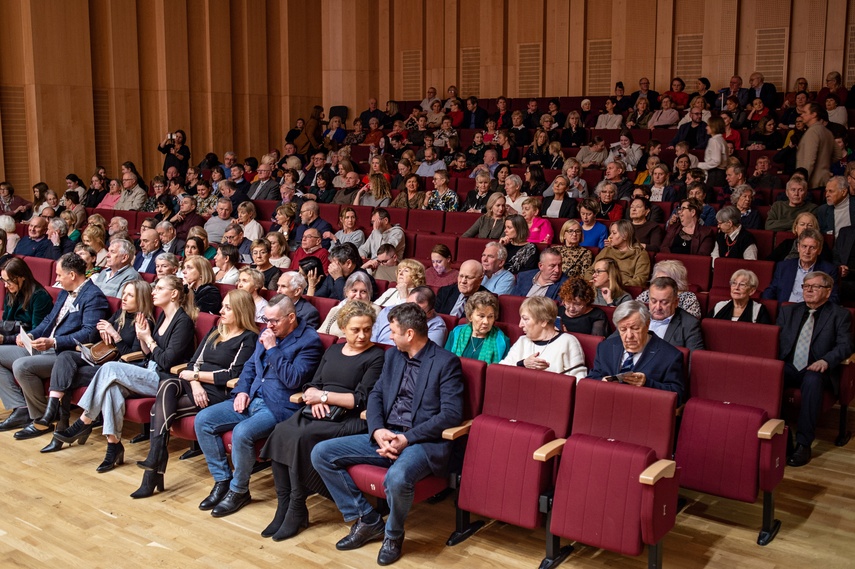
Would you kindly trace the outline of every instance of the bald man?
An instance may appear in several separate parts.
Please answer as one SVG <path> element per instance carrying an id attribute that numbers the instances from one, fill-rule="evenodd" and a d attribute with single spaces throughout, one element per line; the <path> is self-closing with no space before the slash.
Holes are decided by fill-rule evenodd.
<path id="1" fill-rule="evenodd" d="M 140 274 L 145 273 L 153 274 L 156 273 L 156 258 L 163 252 L 158 232 L 154 229 L 146 229 L 141 232 L 139 243 L 139 250 L 135 258 L 134 267 Z"/>
<path id="2" fill-rule="evenodd" d="M 482 286 L 484 270 L 480 262 L 475 260 L 467 260 L 460 267 L 457 283 L 445 286 L 439 289 L 435 308 L 437 312 L 460 317 L 464 316 L 464 307 L 467 299 L 476 292 L 488 290 Z"/>

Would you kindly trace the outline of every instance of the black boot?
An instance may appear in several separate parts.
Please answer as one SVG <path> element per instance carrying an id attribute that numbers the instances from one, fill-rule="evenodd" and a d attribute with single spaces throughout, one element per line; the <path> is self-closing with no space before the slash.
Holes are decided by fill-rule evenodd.
<path id="1" fill-rule="evenodd" d="M 41 417 L 34 420 L 34 424 L 38 427 L 44 427 L 39 430 L 47 430 L 59 417 L 61 405 L 61 401 L 59 398 L 49 397 L 45 411 Z"/>
<path id="2" fill-rule="evenodd" d="M 162 492 L 164 491 L 164 478 L 163 473 L 152 471 L 154 470 L 146 470 L 140 487 L 130 495 L 130 497 L 136 499 L 149 497 L 153 495 L 155 488 Z"/>
<path id="3" fill-rule="evenodd" d="M 92 424 L 86 425 L 82 419 L 77 419 L 68 429 L 54 432 L 54 438 L 62 442 L 70 444 L 77 442 L 81 445 L 85 443 L 92 430 Z"/>
<path id="4" fill-rule="evenodd" d="M 69 428 L 69 423 L 71 407 L 71 396 L 64 396 L 61 401 L 61 405 L 59 415 L 56 426 L 56 430 L 59 431 L 65 430 Z"/>
<path id="5" fill-rule="evenodd" d="M 164 461 L 164 456 L 168 455 L 169 432 L 168 431 L 162 435 L 152 435 L 150 439 L 150 449 L 147 457 L 145 460 L 137 462 L 137 466 L 145 470 L 156 470 Z"/>
<path id="6" fill-rule="evenodd" d="M 270 523 L 261 533 L 262 538 L 272 537 L 280 528 L 285 519 L 289 506 L 291 490 L 289 468 L 281 463 L 274 461 L 271 462 L 274 482 L 277 498 L 277 508 L 273 519 Z"/>
<path id="7" fill-rule="evenodd" d="M 97 472 L 101 473 L 109 471 L 115 468 L 115 466 L 123 464 L 124 456 L 124 448 L 121 442 L 115 443 L 108 443 L 106 454 L 104 460 L 96 469 Z"/>
<path id="8" fill-rule="evenodd" d="M 296 500 L 292 493 L 290 504 L 284 520 L 280 528 L 272 537 L 273 541 L 279 542 L 290 538 L 298 534 L 301 529 L 308 527 L 309 515 L 305 503 L 305 497 L 301 500 Z M 298 501 L 303 503 L 300 505 L 296 504 Z"/>
<path id="9" fill-rule="evenodd" d="M 39 451 L 42 453 L 48 453 L 57 452 L 62 449 L 64 443 L 54 437 L 49 444 L 44 447 Z"/>

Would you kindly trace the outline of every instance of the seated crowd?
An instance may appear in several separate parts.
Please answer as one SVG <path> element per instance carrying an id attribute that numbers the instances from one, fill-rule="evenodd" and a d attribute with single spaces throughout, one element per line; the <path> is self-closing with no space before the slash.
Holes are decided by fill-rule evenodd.
<path id="1" fill-rule="evenodd" d="M 0 425 L 20 440 L 53 434 L 43 453 L 85 442 L 99 424 L 108 446 L 99 473 L 124 462 L 122 434 L 128 396 L 153 398 L 149 454 L 136 463 L 145 471 L 133 499 L 164 491 L 169 437 L 178 420 L 195 416 L 195 434 L 214 483 L 199 507 L 217 518 L 235 513 L 251 501 L 249 485 L 258 454 L 271 461 L 277 501 L 274 518 L 261 534 L 281 542 L 309 525 L 306 498 L 315 492 L 333 500 L 352 529 L 335 547 L 345 551 L 382 539 L 378 562 L 384 566 L 400 558 L 414 481 L 446 471 L 452 447 L 440 434 L 463 420 L 462 358 L 571 376 L 569 381 L 591 378 L 674 392 L 681 403 L 688 399 L 684 353 L 705 349 L 702 317 L 771 326 L 775 306 L 786 385 L 801 388 L 801 405 L 788 465 L 808 464 L 824 391 L 839 387 L 842 365 L 852 352 L 851 315 L 841 304 L 855 300 L 855 160 L 850 161 L 840 89 L 796 93 L 779 107 L 774 88 L 755 72 L 747 89 L 738 76 L 716 94 L 704 77 L 690 97 L 680 77 L 660 96 L 643 77 L 638 91 L 626 96 L 621 82 L 598 115 L 587 100 L 564 116 L 556 98 L 542 114 L 533 98 L 525 110 L 511 111 L 505 98 L 493 116 L 474 97 L 438 99 L 434 87 L 405 119 L 392 101 L 382 112 L 374 99 L 347 132 L 338 116 L 325 123 L 321 106 L 289 136 L 283 151 L 238 161 L 235 153 L 208 154 L 194 167 L 184 131 L 175 131 L 157 147 L 165 156 L 162 173 L 146 183 L 131 161 L 116 180 L 99 167 L 88 185 L 71 173 L 62 199 L 42 182 L 33 187 L 34 202 L 23 200 L 9 183 L 0 184 L 0 240 L 4 289 L 0 378 L 0 399 L 10 414 Z M 482 239 L 473 258 L 462 258 L 441 238 L 418 250 L 407 240 L 432 241 L 431 232 L 414 235 L 394 221 L 401 210 L 469 213 L 472 225 L 460 237 Z M 731 258 L 743 261 L 729 277 L 727 298 L 707 307 L 681 256 L 707 257 L 713 270 Z M 387 520 L 367 502 L 346 469 L 359 463 L 386 467 Z M 55 282 L 38 282 L 24 257 L 55 260 Z M 634 143 L 638 130 L 674 128 L 671 140 Z M 753 232 L 776 232 L 776 247 L 764 252 Z M 775 262 L 770 282 L 761 282 L 755 269 L 763 260 Z M 590 129 L 622 129 L 610 147 Z M 750 152 L 776 150 L 749 163 L 738 158 L 743 146 Z M 463 149 L 460 133 L 473 130 L 472 144 Z M 593 337 L 597 342 L 594 358 L 582 348 Z M 745 146 L 737 129 L 753 128 Z M 471 191 L 461 195 L 459 180 L 470 180 Z M 366 148 L 366 165 L 351 158 Z M 71 423 L 72 402 L 83 412 Z"/>

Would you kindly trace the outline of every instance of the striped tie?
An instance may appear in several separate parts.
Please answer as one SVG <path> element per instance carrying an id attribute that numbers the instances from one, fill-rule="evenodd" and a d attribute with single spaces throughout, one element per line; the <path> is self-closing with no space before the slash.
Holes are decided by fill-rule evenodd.
<path id="1" fill-rule="evenodd" d="M 633 361 L 635 354 L 627 352 L 627 355 L 620 368 L 619 373 L 621 374 L 631 372 L 634 364 Z"/>
<path id="2" fill-rule="evenodd" d="M 800 371 L 807 367 L 808 363 L 811 341 L 814 328 L 814 317 L 815 309 L 811 309 L 807 318 L 799 334 L 793 358 L 793 364 L 796 369 Z"/>

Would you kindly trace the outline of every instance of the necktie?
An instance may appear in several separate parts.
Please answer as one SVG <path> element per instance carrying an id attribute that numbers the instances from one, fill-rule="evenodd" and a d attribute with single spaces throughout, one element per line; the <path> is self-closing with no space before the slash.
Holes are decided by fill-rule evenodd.
<path id="1" fill-rule="evenodd" d="M 811 341 L 815 322 L 814 317 L 815 309 L 811 309 L 807 319 L 802 327 L 797 340 L 795 351 L 793 357 L 793 364 L 796 369 L 800 371 L 807 367 Z"/>
<path id="2" fill-rule="evenodd" d="M 635 354 L 627 352 L 627 355 L 620 368 L 619 372 L 620 374 L 631 372 L 634 364 L 633 359 Z"/>
<path id="3" fill-rule="evenodd" d="M 465 310 L 464 310 L 466 299 L 463 294 L 460 294 L 455 304 L 450 313 L 453 316 L 459 317 L 463 316 Z"/>

